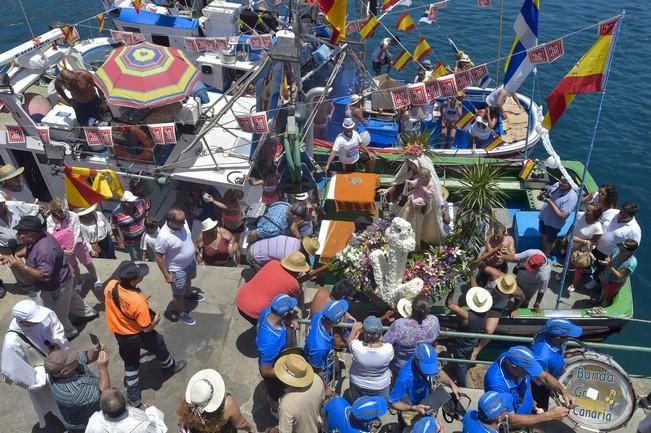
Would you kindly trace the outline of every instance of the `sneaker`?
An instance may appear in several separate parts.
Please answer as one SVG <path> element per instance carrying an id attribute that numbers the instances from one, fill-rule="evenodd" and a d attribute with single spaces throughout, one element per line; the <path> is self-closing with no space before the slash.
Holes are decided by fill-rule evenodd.
<path id="1" fill-rule="evenodd" d="M 584 286 L 585 288 L 590 290 L 595 288 L 597 285 L 598 284 L 596 280 L 595 281 L 594 279 L 590 281 Z"/>
<path id="2" fill-rule="evenodd" d="M 202 293 L 198 292 L 194 292 L 189 296 L 185 297 L 186 300 L 197 302 L 202 302 L 205 300 L 205 296 Z"/>
<path id="3" fill-rule="evenodd" d="M 103 282 L 98 280 L 94 284 L 94 289 L 97 290 L 101 289 L 103 285 Z"/>
<path id="4" fill-rule="evenodd" d="M 574 286 L 571 283 L 568 287 L 567 291 L 571 293 L 574 292 L 576 290 Z"/>
<path id="5" fill-rule="evenodd" d="M 79 331 L 76 329 L 68 335 L 65 335 L 65 337 L 68 341 L 72 341 L 74 339 L 79 336 Z"/>
<path id="6" fill-rule="evenodd" d="M 129 399 L 127 399 L 127 404 L 135 408 L 141 408 L 142 404 L 142 402 L 141 400 L 135 401 L 133 401 Z"/>
<path id="7" fill-rule="evenodd" d="M 184 312 L 179 314 L 179 319 L 185 324 L 189 326 L 192 326 L 196 324 L 196 320 L 192 318 L 192 316 L 188 313 Z"/>
<path id="8" fill-rule="evenodd" d="M 172 368 L 163 370 L 163 380 L 167 380 L 177 373 L 184 369 L 187 365 L 187 362 L 184 360 L 176 360 Z"/>

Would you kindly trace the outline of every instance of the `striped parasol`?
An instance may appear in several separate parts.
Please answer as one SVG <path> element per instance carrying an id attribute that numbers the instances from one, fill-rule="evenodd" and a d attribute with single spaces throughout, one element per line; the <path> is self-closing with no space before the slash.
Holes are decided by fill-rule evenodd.
<path id="1" fill-rule="evenodd" d="M 153 108 L 180 101 L 189 96 L 199 79 L 199 75 L 197 70 L 180 50 L 173 48 L 160 46 L 145 42 L 136 45 L 120 47 L 113 51 L 103 65 L 96 71 L 95 82 L 101 88 L 109 103 L 116 105 L 135 108 Z"/>

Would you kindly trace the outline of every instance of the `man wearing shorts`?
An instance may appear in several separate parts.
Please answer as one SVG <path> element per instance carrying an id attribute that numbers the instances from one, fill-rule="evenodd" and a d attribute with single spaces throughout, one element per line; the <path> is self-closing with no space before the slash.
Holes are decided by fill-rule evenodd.
<path id="1" fill-rule="evenodd" d="M 368 172 L 374 172 L 377 157 L 363 142 L 359 134 L 355 131 L 356 125 L 352 118 L 348 117 L 342 122 L 343 131 L 337 137 L 334 142 L 333 147 L 329 155 L 325 168 L 325 172 L 327 173 L 335 157 L 338 155 L 340 162 L 343 166 L 344 171 L 356 171 L 356 163 L 360 162 L 366 166 Z"/>
<path id="2" fill-rule="evenodd" d="M 167 212 L 165 225 L 160 229 L 155 246 L 156 261 L 166 281 L 171 284 L 174 304 L 178 313 L 178 318 L 189 327 L 196 323 L 185 307 L 185 300 L 200 302 L 206 298 L 200 293 L 192 293 L 191 280 L 196 277 L 195 249 L 190 230 L 186 222 L 185 214 L 179 207 L 173 207 Z"/>
<path id="3" fill-rule="evenodd" d="M 539 230 L 542 236 L 543 250 L 544 254 L 549 256 L 560 231 L 564 225 L 567 219 L 574 211 L 578 201 L 577 193 L 573 189 L 567 179 L 561 177 L 558 183 L 545 188 L 541 197 L 544 204 L 539 215 Z"/>

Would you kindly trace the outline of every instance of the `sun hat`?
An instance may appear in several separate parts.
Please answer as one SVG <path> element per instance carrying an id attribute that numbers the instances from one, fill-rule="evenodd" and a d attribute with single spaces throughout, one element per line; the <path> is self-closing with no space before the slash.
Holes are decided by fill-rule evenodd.
<path id="1" fill-rule="evenodd" d="M 345 129 L 351 129 L 355 128 L 355 123 L 352 118 L 348 117 L 346 118 L 345 118 L 342 124 L 342 127 Z"/>
<path id="2" fill-rule="evenodd" d="M 381 320 L 377 317 L 373 315 L 369 315 L 364 319 L 363 324 L 363 330 L 365 334 L 378 335 L 382 333 L 382 324 Z"/>
<path id="3" fill-rule="evenodd" d="M 398 312 L 403 318 L 407 318 L 411 317 L 412 309 L 412 300 L 407 298 L 401 298 L 398 302 L 396 308 Z"/>
<path id="4" fill-rule="evenodd" d="M 526 371 L 527 374 L 533 377 L 538 377 L 543 371 L 542 367 L 535 358 L 530 349 L 524 346 L 513 346 L 505 354 L 506 359 L 514 365 L 521 368 Z"/>
<path id="5" fill-rule="evenodd" d="M 428 69 L 428 70 L 432 68 L 432 62 L 429 60 L 424 60 L 421 64 L 424 68 Z"/>
<path id="6" fill-rule="evenodd" d="M 513 275 L 509 274 L 505 274 L 498 278 L 496 282 L 496 285 L 499 291 L 504 294 L 511 294 L 515 292 L 517 287 L 516 279 Z"/>
<path id="7" fill-rule="evenodd" d="M 511 394 L 492 391 L 488 391 L 479 399 L 478 406 L 479 412 L 488 420 L 492 421 L 497 420 L 500 415 L 506 411 L 508 413 L 513 411 L 513 398 Z"/>
<path id="8" fill-rule="evenodd" d="M 35 301 L 29 299 L 20 301 L 13 306 L 12 311 L 12 316 L 19 321 L 26 321 L 34 323 L 39 323 L 46 319 L 49 313 L 48 309 L 37 304 Z"/>
<path id="9" fill-rule="evenodd" d="M 144 264 L 137 264 L 129 261 L 125 261 L 120 264 L 116 270 L 116 276 L 121 280 L 131 280 L 137 278 L 142 278 L 149 273 L 149 269 L 148 265 Z"/>
<path id="10" fill-rule="evenodd" d="M 462 53 L 459 57 L 459 61 L 462 62 L 470 62 L 470 59 L 468 55 L 464 53 Z"/>
<path id="11" fill-rule="evenodd" d="M 314 256 L 319 249 L 320 245 L 319 241 L 315 238 L 309 237 L 304 237 L 301 242 L 303 248 L 310 256 Z"/>
<path id="12" fill-rule="evenodd" d="M 46 372 L 51 375 L 56 376 L 62 372 L 65 368 L 74 366 L 78 361 L 78 352 L 71 348 L 66 348 L 53 351 L 48 354 L 44 361 L 44 368 Z"/>
<path id="13" fill-rule="evenodd" d="M 415 354 L 415 358 L 418 362 L 419 369 L 423 374 L 428 375 L 435 375 L 439 372 L 438 361 L 436 353 L 434 347 L 427 343 L 419 343 L 416 347 Z"/>
<path id="14" fill-rule="evenodd" d="M 343 299 L 339 300 L 332 300 L 327 303 L 323 311 L 322 317 L 332 323 L 338 323 L 348 310 L 349 305 L 347 301 Z"/>
<path id="15" fill-rule="evenodd" d="M 538 270 L 541 266 L 545 264 L 547 260 L 543 254 L 534 254 L 524 261 L 523 266 L 527 271 L 532 272 Z"/>
<path id="16" fill-rule="evenodd" d="M 290 254 L 281 260 L 281 266 L 287 270 L 294 272 L 306 272 L 310 270 L 310 265 L 306 261 L 305 257 L 301 252 L 295 251 Z"/>
<path id="17" fill-rule="evenodd" d="M 388 411 L 388 404 L 385 398 L 377 396 L 361 396 L 352 405 L 351 412 L 353 417 L 357 420 L 364 422 L 368 422 L 382 417 Z"/>
<path id="18" fill-rule="evenodd" d="M 22 167 L 17 168 L 11 164 L 7 164 L 0 166 L 0 182 L 2 182 L 20 175 L 24 172 L 24 168 Z"/>
<path id="19" fill-rule="evenodd" d="M 548 319 L 543 328 L 544 333 L 552 337 L 566 337 L 577 338 L 581 336 L 583 332 L 582 328 L 574 324 L 567 319 L 559 318 Z"/>
<path id="20" fill-rule="evenodd" d="M 212 369 L 204 369 L 194 374 L 190 379 L 186 388 L 185 396 L 185 400 L 189 405 L 200 408 L 200 412 L 206 412 L 211 413 L 216 411 L 221 405 L 225 396 L 225 383 L 220 373 Z"/>
<path id="21" fill-rule="evenodd" d="M 629 251 L 635 251 L 639 248 L 639 244 L 636 240 L 632 239 L 627 239 L 621 244 L 622 248 L 623 248 Z"/>
<path id="22" fill-rule="evenodd" d="M 297 305 L 297 299 L 293 297 L 286 294 L 280 294 L 273 298 L 270 308 L 271 308 L 272 312 L 280 316 L 283 316 L 292 311 Z"/>
<path id="23" fill-rule="evenodd" d="M 85 208 L 80 208 L 75 211 L 75 213 L 79 216 L 83 216 L 95 212 L 97 208 L 97 204 L 94 204 L 90 206 Z"/>
<path id="24" fill-rule="evenodd" d="M 120 200 L 122 202 L 126 202 L 130 203 L 134 202 L 139 198 L 136 196 L 131 192 L 127 190 L 126 192 L 125 190 Z"/>
<path id="25" fill-rule="evenodd" d="M 416 422 L 413 426 L 411 430 L 412 433 L 438 433 L 439 431 L 435 418 L 431 416 L 427 416 L 422 418 Z"/>
<path id="26" fill-rule="evenodd" d="M 27 215 L 21 218 L 19 222 L 14 228 L 15 231 L 23 231 L 40 232 L 44 232 L 43 225 L 40 219 L 36 216 Z"/>
<path id="27" fill-rule="evenodd" d="M 440 188 L 441 190 L 441 194 L 443 201 L 447 201 L 447 200 L 449 196 L 449 192 L 448 190 L 445 186 L 441 186 Z"/>
<path id="28" fill-rule="evenodd" d="M 362 96 L 357 94 L 353 94 L 352 96 L 351 94 L 351 100 L 350 104 L 352 105 L 355 104 L 361 100 L 362 100 Z"/>
<path id="29" fill-rule="evenodd" d="M 298 388 L 303 388 L 312 384 L 314 377 L 314 372 L 312 368 L 302 356 L 295 354 L 291 354 L 282 356 L 274 363 L 274 372 L 278 380 L 287 385 Z"/>
<path id="30" fill-rule="evenodd" d="M 211 218 L 207 218 L 202 221 L 201 226 L 201 230 L 202 232 L 206 232 L 211 230 L 215 228 L 218 224 L 219 223 Z"/>
<path id="31" fill-rule="evenodd" d="M 491 308 L 493 304 L 493 300 L 491 295 L 489 291 L 482 287 L 471 287 L 466 294 L 466 303 L 471 310 L 477 313 L 482 313 L 487 312 Z"/>

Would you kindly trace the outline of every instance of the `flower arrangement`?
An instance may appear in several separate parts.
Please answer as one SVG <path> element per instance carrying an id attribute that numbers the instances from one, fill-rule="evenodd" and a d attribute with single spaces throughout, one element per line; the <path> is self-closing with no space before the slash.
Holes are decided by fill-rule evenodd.
<path id="1" fill-rule="evenodd" d="M 401 140 L 404 144 L 402 148 L 400 148 L 399 152 L 409 156 L 417 157 L 423 154 L 430 153 L 429 149 L 433 134 L 433 130 L 424 129 L 414 134 L 401 134 Z"/>
<path id="2" fill-rule="evenodd" d="M 471 270 L 470 262 L 471 260 L 466 251 L 455 245 L 449 244 L 442 244 L 444 245 L 432 246 L 422 254 L 413 254 L 409 259 L 403 280 L 407 281 L 417 277 L 423 279 L 424 285 L 421 293 L 426 294 L 434 300 L 439 299 L 450 291 L 455 288 L 455 285 L 461 283 L 469 277 Z"/>

